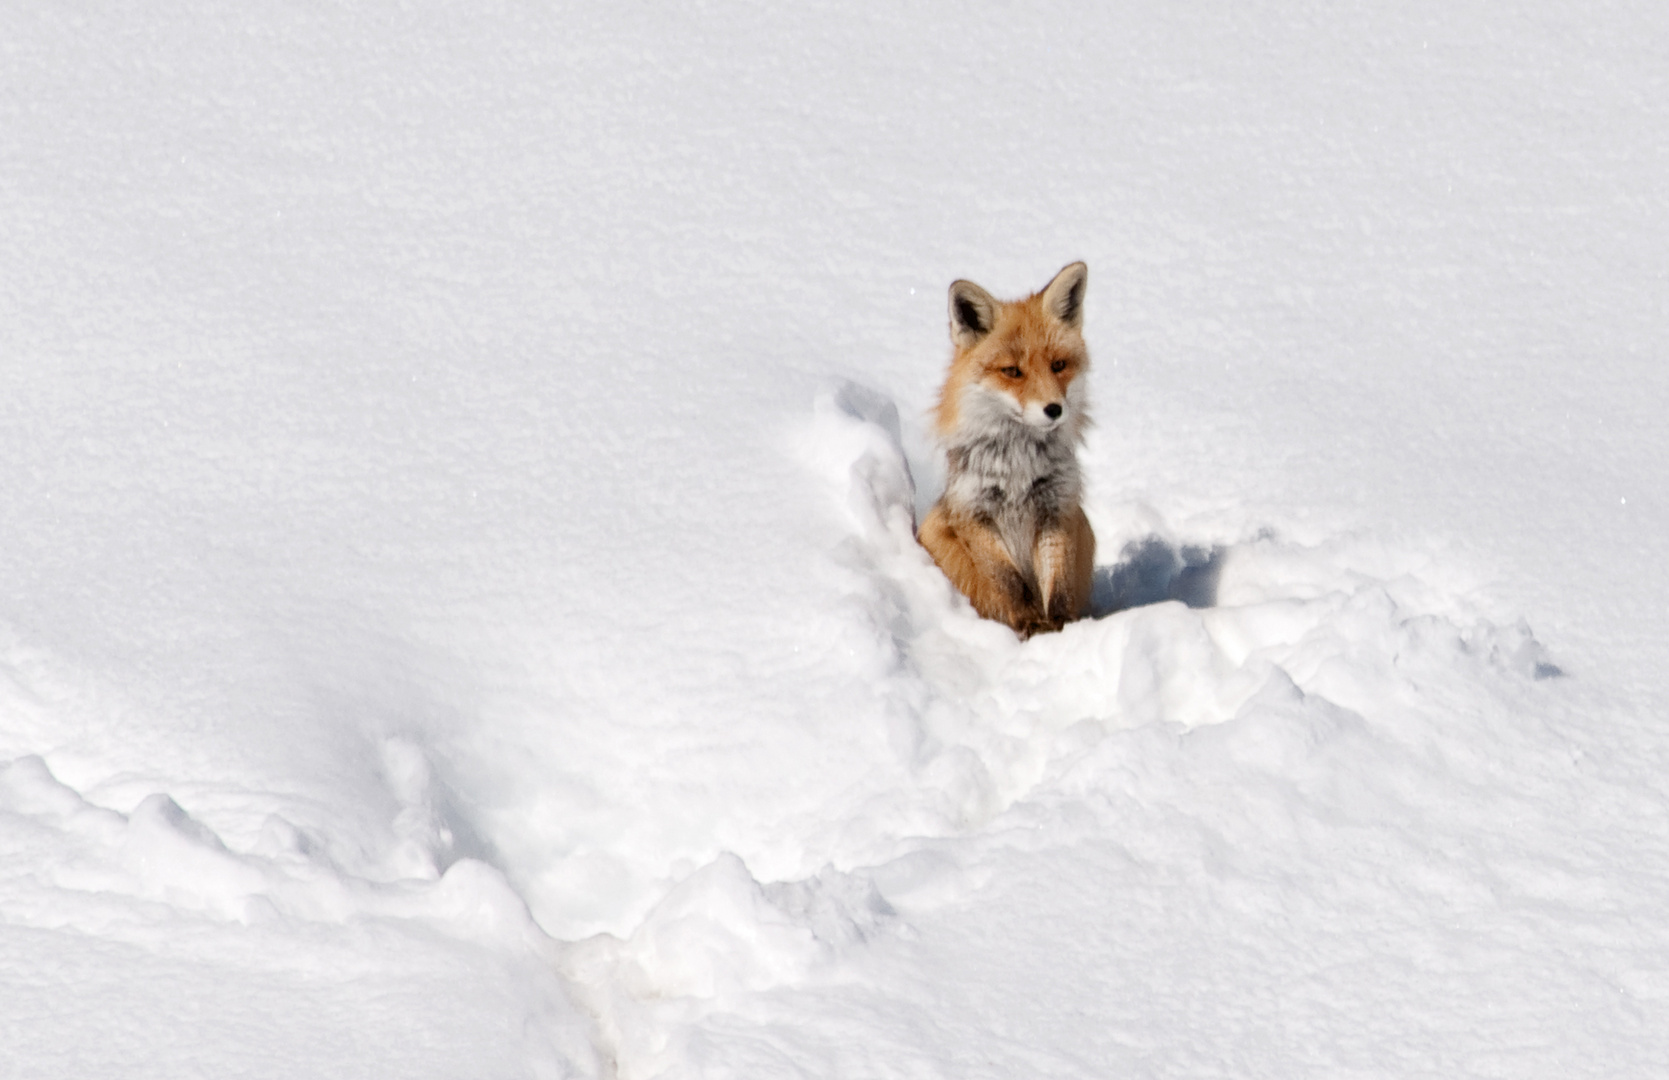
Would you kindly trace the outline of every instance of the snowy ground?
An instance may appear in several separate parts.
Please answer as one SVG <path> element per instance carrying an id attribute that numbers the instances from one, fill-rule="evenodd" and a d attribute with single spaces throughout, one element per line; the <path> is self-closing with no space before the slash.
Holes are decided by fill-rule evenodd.
<path id="1" fill-rule="evenodd" d="M 0 15 L 0 1076 L 1613 1077 L 1669 1074 L 1669 572 L 1664 566 L 1669 393 L 1669 15 L 1657 5 L 1227 5 L 1115 12 L 928 5 L 855 17 L 843 8 L 197 6 L 96 12 L 49 5 Z M 1091 265 L 1087 318 L 1098 425 L 1085 452 L 1101 617 L 1025 643 L 970 614 L 910 537 L 939 477 L 924 419 L 947 359 L 943 290 L 957 276 L 1017 296 L 1079 257 Z"/>

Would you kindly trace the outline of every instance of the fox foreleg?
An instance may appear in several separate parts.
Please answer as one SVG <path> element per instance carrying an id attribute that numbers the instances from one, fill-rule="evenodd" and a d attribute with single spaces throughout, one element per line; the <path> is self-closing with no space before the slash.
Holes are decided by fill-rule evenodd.
<path id="1" fill-rule="evenodd" d="M 980 616 L 1006 623 L 1023 637 L 1050 627 L 1037 592 L 1015 564 L 995 527 L 962 518 L 953 523 L 939 506 L 928 515 L 919 532 L 920 541 L 949 579 L 969 599 Z"/>
<path id="2" fill-rule="evenodd" d="M 1088 607 L 1093 581 L 1094 536 L 1081 507 L 1073 506 L 1061 519 L 1040 530 L 1033 551 L 1033 564 L 1036 571 L 1042 618 L 1048 629 L 1058 630 L 1067 622 L 1081 617 Z"/>

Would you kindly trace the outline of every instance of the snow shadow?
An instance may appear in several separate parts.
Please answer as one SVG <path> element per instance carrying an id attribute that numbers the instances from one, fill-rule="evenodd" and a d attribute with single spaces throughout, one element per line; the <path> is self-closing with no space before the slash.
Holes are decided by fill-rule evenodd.
<path id="1" fill-rule="evenodd" d="M 1207 608 L 1215 605 L 1224 550 L 1218 547 L 1176 546 L 1155 536 L 1126 544 L 1116 565 L 1096 567 L 1092 583 L 1091 617 L 1099 618 L 1133 608 L 1166 601 L 1179 601 L 1191 608 Z"/>

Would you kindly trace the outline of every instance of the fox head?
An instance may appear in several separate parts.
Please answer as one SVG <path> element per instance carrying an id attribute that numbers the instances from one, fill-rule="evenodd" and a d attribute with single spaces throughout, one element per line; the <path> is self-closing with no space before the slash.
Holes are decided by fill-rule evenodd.
<path id="1" fill-rule="evenodd" d="M 1087 266 L 1080 261 L 1063 268 L 1043 290 L 1019 301 L 1001 302 L 972 281 L 958 280 L 949 289 L 950 334 L 955 350 L 936 414 L 940 436 L 949 442 L 1016 433 L 1016 426 L 1041 440 L 1062 437 L 1076 441 L 1087 422 L 1083 376 L 1089 368 L 1089 357 L 1081 333 Z"/>

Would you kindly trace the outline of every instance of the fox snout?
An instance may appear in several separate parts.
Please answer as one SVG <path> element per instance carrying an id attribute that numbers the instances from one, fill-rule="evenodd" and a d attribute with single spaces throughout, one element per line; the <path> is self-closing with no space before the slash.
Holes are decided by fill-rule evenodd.
<path id="1" fill-rule="evenodd" d="M 1022 410 L 1022 416 L 1030 426 L 1048 429 L 1054 427 L 1064 415 L 1064 407 L 1061 402 L 1055 401 L 1042 404 L 1034 402 L 1026 404 Z"/>

